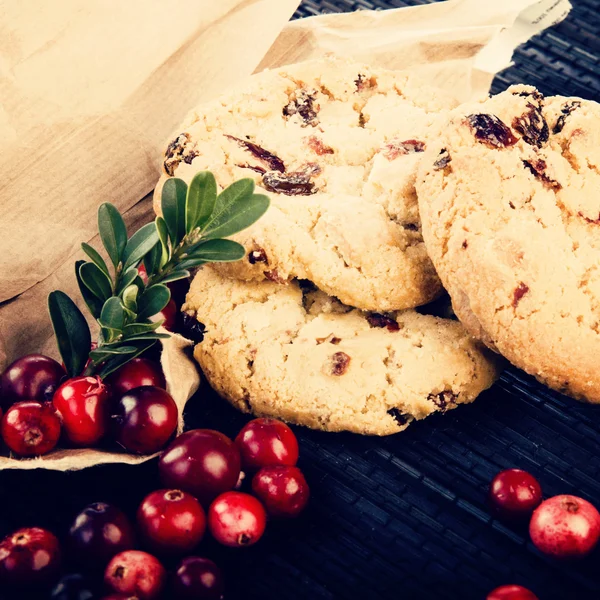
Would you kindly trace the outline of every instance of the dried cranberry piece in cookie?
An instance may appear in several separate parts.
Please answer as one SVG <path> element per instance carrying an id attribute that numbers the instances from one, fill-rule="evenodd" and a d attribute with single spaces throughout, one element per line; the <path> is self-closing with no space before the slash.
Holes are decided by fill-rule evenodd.
<path id="1" fill-rule="evenodd" d="M 456 405 L 457 395 L 453 392 L 449 390 L 446 390 L 437 394 L 429 394 L 428 399 L 434 403 L 442 412 L 446 412 L 450 407 L 452 405 Z"/>
<path id="2" fill-rule="evenodd" d="M 410 422 L 410 415 L 403 413 L 397 408 L 392 408 L 387 410 L 387 414 L 394 418 L 399 425 L 403 426 Z"/>
<path id="3" fill-rule="evenodd" d="M 314 127 L 319 123 L 318 114 L 320 107 L 315 101 L 317 93 L 316 90 L 306 91 L 308 90 L 300 89 L 293 93 L 288 104 L 283 109 L 283 115 L 288 118 L 298 114 L 302 120 L 301 127 L 311 126 Z"/>
<path id="4" fill-rule="evenodd" d="M 252 154 L 260 160 L 269 166 L 272 171 L 285 172 L 285 167 L 284 163 L 281 159 L 271 152 L 252 142 L 238 138 L 232 135 L 224 134 L 226 138 L 236 142 L 240 146 Z M 249 166 L 248 166 L 245 168 L 254 168 Z"/>
<path id="5" fill-rule="evenodd" d="M 269 264 L 268 258 L 266 252 L 263 248 L 258 248 L 253 250 L 248 253 L 248 262 L 251 264 L 262 263 Z"/>
<path id="6" fill-rule="evenodd" d="M 165 153 L 165 160 L 163 164 L 164 170 L 169 176 L 173 176 L 176 168 L 179 164 L 182 161 L 190 165 L 194 158 L 199 155 L 195 147 L 190 144 L 191 138 L 190 134 L 184 132 L 180 134 L 169 144 Z"/>
<path id="7" fill-rule="evenodd" d="M 331 374 L 336 376 L 340 376 L 345 374 L 351 361 L 351 357 L 344 352 L 337 352 L 331 356 Z"/>
<path id="8" fill-rule="evenodd" d="M 310 174 L 302 173 L 293 173 L 285 174 L 272 171 L 265 174 L 262 179 L 263 186 L 269 191 L 286 195 L 311 195 L 317 192 L 317 188 L 310 178 Z"/>
<path id="9" fill-rule="evenodd" d="M 528 110 L 522 115 L 513 119 L 512 125 L 514 129 L 522 135 L 524 141 L 529 144 L 540 148 L 544 143 L 548 141 L 549 135 L 549 127 L 542 113 L 541 104 L 537 106 L 529 102 L 527 104 Z"/>
<path id="10" fill-rule="evenodd" d="M 552 130 L 552 134 L 557 134 L 561 132 L 564 127 L 566 119 L 572 112 L 581 106 L 581 102 L 577 100 L 566 102 L 561 108 L 561 112 L 562 114 L 558 117 L 557 121 Z"/>
<path id="11" fill-rule="evenodd" d="M 555 180 L 551 179 L 545 172 L 547 165 L 543 159 L 538 159 L 532 162 L 525 160 L 522 161 L 524 166 L 538 179 L 548 188 L 558 190 L 562 188 L 561 184 Z"/>
<path id="12" fill-rule="evenodd" d="M 425 143 L 421 141 L 413 139 L 401 141 L 397 140 L 392 140 L 386 144 L 382 152 L 385 158 L 391 161 L 401 155 L 424 152 L 425 148 Z"/>
<path id="13" fill-rule="evenodd" d="M 388 316 L 378 313 L 373 313 L 367 316 L 367 320 L 371 327 L 377 328 L 381 328 L 386 327 L 390 332 L 394 332 L 399 331 L 400 327 L 396 320 Z"/>
<path id="14" fill-rule="evenodd" d="M 444 170 L 448 166 L 451 161 L 450 155 L 447 149 L 445 148 L 440 151 L 436 160 L 433 165 L 434 170 Z"/>
<path id="15" fill-rule="evenodd" d="M 502 121 L 497 116 L 489 114 L 472 114 L 467 117 L 467 121 L 473 132 L 475 137 L 478 141 L 487 145 L 493 148 L 502 148 L 514 145 L 517 141 L 510 128 Z"/>

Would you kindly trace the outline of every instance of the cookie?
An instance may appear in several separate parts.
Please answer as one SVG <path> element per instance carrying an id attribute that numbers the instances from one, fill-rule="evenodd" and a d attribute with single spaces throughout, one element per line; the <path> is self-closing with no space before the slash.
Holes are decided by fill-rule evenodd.
<path id="1" fill-rule="evenodd" d="M 427 149 L 418 173 L 417 188 L 426 247 L 451 298 L 456 314 L 471 333 L 548 386 L 582 400 L 600 403 L 600 376 L 597 369 L 600 352 L 600 104 L 576 98 L 545 97 L 533 87 L 515 86 L 480 104 L 464 105 L 453 112 L 437 138 Z"/>
<path id="2" fill-rule="evenodd" d="M 443 412 L 474 400 L 478 394 L 492 384 L 498 373 L 497 364 L 488 358 L 491 354 L 469 336 L 459 322 L 422 314 L 410 309 L 394 313 L 368 313 L 346 306 L 306 282 L 293 282 L 284 286 L 270 281 L 246 282 L 225 277 L 212 267 L 203 267 L 193 281 L 183 309 L 205 326 L 204 340 L 195 346 L 194 355 L 212 387 L 240 410 L 260 416 L 269 416 L 327 431 L 345 430 L 369 435 L 387 435 L 402 431 L 415 419 L 422 419 L 435 412 Z"/>
<path id="3" fill-rule="evenodd" d="M 284 283 L 295 278 L 309 279 L 327 293 L 348 304 L 367 310 L 394 310 L 426 304 L 440 293 L 441 287 L 422 240 L 414 182 L 418 162 L 429 141 L 429 130 L 440 113 L 456 104 L 439 91 L 422 84 L 412 75 L 376 69 L 326 58 L 254 75 L 245 87 L 198 108 L 179 129 L 166 150 L 163 176 L 155 195 L 155 207 L 158 211 L 161 185 L 166 177 L 176 176 L 189 182 L 197 171 L 211 170 L 222 188 L 243 177 L 251 177 L 271 199 L 271 208 L 259 222 L 234 238 L 246 247 L 246 259 L 219 267 L 225 274 L 246 280 L 269 280 Z"/>

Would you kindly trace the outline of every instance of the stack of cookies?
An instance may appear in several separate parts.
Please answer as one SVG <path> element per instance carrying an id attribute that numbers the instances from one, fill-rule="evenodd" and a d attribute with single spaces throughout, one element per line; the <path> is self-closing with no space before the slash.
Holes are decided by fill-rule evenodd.
<path id="1" fill-rule="evenodd" d="M 384 436 L 404 429 L 413 421 L 472 401 L 498 378 L 501 354 L 549 384 L 579 396 L 600 399 L 600 380 L 592 381 L 590 348 L 598 343 L 598 302 L 600 295 L 600 193 L 591 202 L 590 189 L 600 190 L 600 163 L 592 154 L 594 128 L 585 123 L 600 116 L 595 104 L 563 99 L 545 100 L 534 88 L 518 87 L 480 104 L 457 107 L 452 98 L 408 75 L 325 58 L 255 75 L 246 87 L 199 108 L 189 116 L 166 149 L 163 180 L 174 176 L 189 181 L 198 171 L 211 170 L 221 187 L 248 176 L 271 198 L 271 207 L 260 221 L 234 238 L 246 248 L 246 258 L 237 263 L 202 268 L 194 277 L 184 310 L 204 324 L 207 334 L 193 352 L 213 388 L 242 410 L 330 431 L 346 430 Z M 460 321 L 433 315 L 432 304 L 446 287 Z"/>

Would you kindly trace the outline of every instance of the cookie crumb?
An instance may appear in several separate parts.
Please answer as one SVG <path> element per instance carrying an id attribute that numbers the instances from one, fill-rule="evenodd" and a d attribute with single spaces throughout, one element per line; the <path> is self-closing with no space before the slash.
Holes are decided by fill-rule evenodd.
<path id="1" fill-rule="evenodd" d="M 344 352 L 337 352 L 330 357 L 331 364 L 331 374 L 336 376 L 340 376 L 345 374 L 351 361 L 351 357 Z"/>
<path id="2" fill-rule="evenodd" d="M 524 282 L 520 282 L 518 286 L 514 289 L 512 306 L 516 308 L 523 296 L 528 293 L 529 289 L 530 289 Z"/>

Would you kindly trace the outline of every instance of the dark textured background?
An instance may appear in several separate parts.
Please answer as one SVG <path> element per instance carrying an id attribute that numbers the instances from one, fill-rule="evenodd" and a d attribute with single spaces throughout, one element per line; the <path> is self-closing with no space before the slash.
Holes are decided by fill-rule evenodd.
<path id="1" fill-rule="evenodd" d="M 301 463 L 313 491 L 312 503 L 303 518 L 288 525 L 271 525 L 259 546 L 242 552 L 226 551 L 205 543 L 201 552 L 216 559 L 226 571 L 229 598 L 284 599 L 482 599 L 491 588 L 507 582 L 526 584 L 544 600 L 600 598 L 600 550 L 578 565 L 555 564 L 543 557 L 529 544 L 526 529 L 507 527 L 490 517 L 485 502 L 486 486 L 497 471 L 511 466 L 527 469 L 540 479 L 546 496 L 562 493 L 578 494 L 600 506 L 600 407 L 584 406 L 548 390 L 511 368 L 495 387 L 474 404 L 413 425 L 404 433 L 380 440 L 345 434 L 327 434 L 296 428 L 301 446 Z M 117 503 L 132 514 L 144 494 L 156 486 L 156 464 L 139 467 L 101 467 L 74 474 L 7 472 L 0 474 L 0 535 L 22 525 L 41 524 L 63 533 L 73 515 L 88 502 L 103 500 Z M 513 82 L 533 83 L 545 94 L 577 95 L 600 101 L 600 0 L 573 0 L 574 8 L 567 20 L 517 50 L 514 66 L 497 77 L 492 88 L 497 93 Z M 187 417 L 191 427 L 216 427 L 233 436 L 246 420 L 204 387 L 190 407 Z M 393 0 L 305 0 L 295 16 L 369 8 L 389 8 L 425 2 Z"/>

